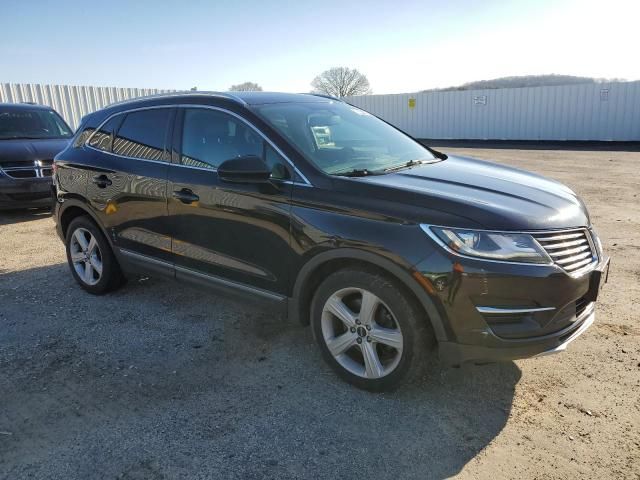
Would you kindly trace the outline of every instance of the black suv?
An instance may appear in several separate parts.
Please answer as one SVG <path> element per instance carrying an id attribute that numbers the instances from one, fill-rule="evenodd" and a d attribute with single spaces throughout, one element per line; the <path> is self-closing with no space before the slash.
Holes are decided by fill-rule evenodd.
<path id="1" fill-rule="evenodd" d="M 71 272 L 83 289 L 99 295 L 120 286 L 126 273 L 153 273 L 239 295 L 243 301 L 261 299 L 310 325 L 325 359 L 344 379 L 369 390 L 389 389 L 421 372 L 437 344 L 441 359 L 448 364 L 514 359 L 561 351 L 593 322 L 595 302 L 609 265 L 582 202 L 569 188 L 557 182 L 523 171 L 473 159 L 450 157 L 426 147 L 382 120 L 339 100 L 320 96 L 253 92 L 233 94 L 188 93 L 141 99 L 111 106 L 85 117 L 71 145 L 56 157 L 54 180 L 57 196 L 55 211 L 58 233 L 65 243 Z"/>
<path id="2" fill-rule="evenodd" d="M 51 205 L 51 175 L 54 156 L 65 148 L 72 136 L 72 131 L 60 116 L 49 107 L 30 104 L 0 104 L 0 209 L 47 207 Z"/>

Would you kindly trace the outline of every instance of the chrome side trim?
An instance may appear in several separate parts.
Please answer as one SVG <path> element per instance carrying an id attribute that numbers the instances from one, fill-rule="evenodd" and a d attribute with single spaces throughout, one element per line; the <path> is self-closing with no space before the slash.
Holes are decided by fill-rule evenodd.
<path id="1" fill-rule="evenodd" d="M 556 309 L 555 307 L 551 307 L 515 308 L 504 308 L 496 307 L 480 306 L 475 307 L 480 314 L 497 315 L 504 315 L 521 314 L 541 312 L 547 311 L 551 311 Z"/>
<path id="2" fill-rule="evenodd" d="M 300 178 L 304 180 L 304 184 L 294 181 L 290 181 L 296 185 L 314 186 L 299 169 L 295 165 L 291 159 L 265 135 L 254 125 L 244 118 L 236 113 L 221 107 L 207 105 L 187 104 L 173 104 L 171 105 L 161 105 L 133 108 L 116 112 L 107 117 L 104 121 L 100 123 L 87 139 L 83 146 L 91 149 L 95 151 L 127 159 L 144 161 L 157 163 L 185 168 L 191 168 L 201 170 L 216 172 L 217 168 L 209 168 L 195 167 L 164 161 L 151 160 L 135 157 L 119 155 L 112 152 L 108 152 L 97 149 L 89 144 L 92 138 L 108 121 L 117 116 L 126 114 L 137 111 L 167 108 L 198 108 L 216 110 L 231 115 L 247 125 L 265 140 L 291 167 Z"/>
<path id="3" fill-rule="evenodd" d="M 94 151 L 114 156 L 120 158 L 128 159 L 133 160 L 152 163 L 161 164 L 167 166 L 172 165 L 170 161 L 165 161 L 146 159 L 141 158 L 137 157 L 132 157 L 120 155 L 112 152 L 108 152 L 101 150 L 97 149 L 89 144 L 83 146 L 87 147 L 86 148 L 94 150 Z M 205 169 L 208 170 L 210 169 Z"/>
<path id="4" fill-rule="evenodd" d="M 556 347 L 540 353 L 534 356 L 536 357 L 545 356 L 560 353 L 566 350 L 568 345 L 577 338 L 583 333 L 592 325 L 595 320 L 595 310 L 593 310 L 587 317 L 583 322 L 581 326 L 569 337 L 561 344 Z"/>

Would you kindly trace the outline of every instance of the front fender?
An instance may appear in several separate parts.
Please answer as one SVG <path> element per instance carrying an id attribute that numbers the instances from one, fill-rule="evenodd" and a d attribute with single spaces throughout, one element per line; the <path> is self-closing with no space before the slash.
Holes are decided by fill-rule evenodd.
<path id="1" fill-rule="evenodd" d="M 299 271 L 296 277 L 288 304 L 288 310 L 289 318 L 298 320 L 303 324 L 309 324 L 309 312 L 305 311 L 309 304 L 305 300 L 305 293 L 309 285 L 314 272 L 324 264 L 337 260 L 355 260 L 369 264 L 382 270 L 399 281 L 414 294 L 426 313 L 438 341 L 447 341 L 447 335 L 442 316 L 430 296 L 412 275 L 416 271 L 410 266 L 400 265 L 382 256 L 367 251 L 350 248 L 337 248 L 317 254 L 305 263 Z"/>

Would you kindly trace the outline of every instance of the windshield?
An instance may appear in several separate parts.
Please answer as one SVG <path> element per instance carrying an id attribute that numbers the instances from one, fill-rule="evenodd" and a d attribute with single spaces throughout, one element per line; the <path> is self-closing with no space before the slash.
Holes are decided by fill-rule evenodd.
<path id="1" fill-rule="evenodd" d="M 0 139 L 37 139 L 68 138 L 73 134 L 71 130 L 57 113 L 51 110 L 4 107 L 0 106 Z"/>
<path id="2" fill-rule="evenodd" d="M 392 169 L 408 166 L 426 161 L 430 162 L 439 161 L 428 149 L 379 119 L 364 111 L 341 102 L 329 103 L 287 103 L 264 105 L 255 107 L 255 112 L 293 143 L 301 153 L 327 174 L 337 175 L 358 172 L 368 174 L 379 174 Z"/>

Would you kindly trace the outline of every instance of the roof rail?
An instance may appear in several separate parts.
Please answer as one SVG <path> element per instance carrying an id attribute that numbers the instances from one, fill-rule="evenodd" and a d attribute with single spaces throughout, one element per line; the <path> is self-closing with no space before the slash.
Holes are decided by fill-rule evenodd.
<path id="1" fill-rule="evenodd" d="M 163 93 L 139 97 L 134 98 L 112 103 L 108 105 L 109 107 L 119 105 L 152 99 L 169 98 L 181 96 L 198 96 L 217 97 L 229 99 L 246 106 L 246 102 L 237 96 L 226 92 L 219 92 L 197 91 L 186 90 L 184 91 L 179 91 L 167 93 Z"/>

